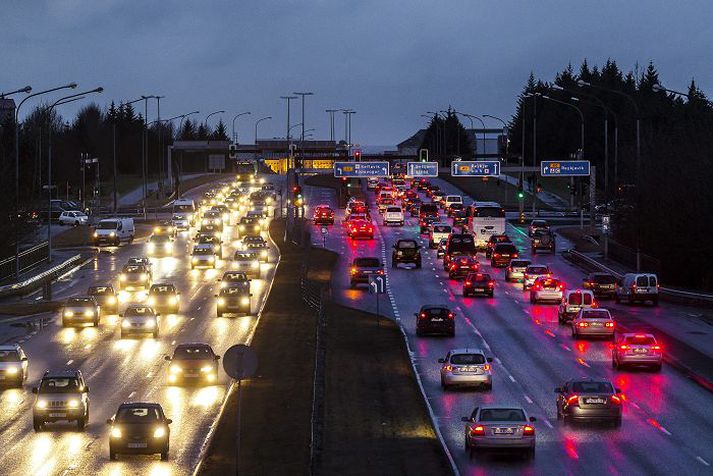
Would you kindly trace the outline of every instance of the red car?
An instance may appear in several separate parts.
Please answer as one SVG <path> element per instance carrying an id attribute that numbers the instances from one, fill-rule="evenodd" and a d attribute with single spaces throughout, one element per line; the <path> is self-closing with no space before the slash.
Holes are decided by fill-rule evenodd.
<path id="1" fill-rule="evenodd" d="M 374 226 L 370 222 L 363 220 L 353 220 L 355 221 L 350 221 L 347 228 L 347 232 L 350 238 L 355 239 L 361 238 L 365 238 L 370 240 L 374 238 Z"/>
<path id="2" fill-rule="evenodd" d="M 314 211 L 314 217 L 313 219 L 315 224 L 322 224 L 333 225 L 335 215 L 333 210 L 328 206 L 317 206 Z"/>
<path id="3" fill-rule="evenodd" d="M 450 279 L 463 279 L 470 273 L 479 271 L 480 265 L 476 257 L 468 255 L 457 255 L 448 260 L 447 270 Z"/>

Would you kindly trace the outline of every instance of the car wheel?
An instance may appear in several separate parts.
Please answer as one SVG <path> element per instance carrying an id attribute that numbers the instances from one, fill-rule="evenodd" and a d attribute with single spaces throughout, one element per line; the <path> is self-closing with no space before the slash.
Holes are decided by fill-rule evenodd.
<path id="1" fill-rule="evenodd" d="M 448 335 L 450 336 L 448 337 L 455 337 L 455 330 L 451 330 L 453 331 L 450 331 Z"/>
<path id="2" fill-rule="evenodd" d="M 571 334 L 572 338 L 577 338 L 577 334 L 573 326 L 571 329 Z"/>
<path id="3" fill-rule="evenodd" d="M 563 420 L 563 415 L 561 411 L 560 410 L 559 406 L 557 406 L 556 414 L 557 420 Z"/>
<path id="4" fill-rule="evenodd" d="M 98 327 L 99 324 L 99 320 L 97 319 L 95 319 L 93 323 L 94 328 L 95 327 Z"/>
<path id="5" fill-rule="evenodd" d="M 117 459 L 117 454 L 115 451 L 111 450 L 110 449 L 109 455 L 109 459 L 112 461 L 116 461 Z"/>
<path id="6" fill-rule="evenodd" d="M 422 266 L 421 261 L 418 261 L 416 264 L 416 269 L 421 269 Z"/>
<path id="7" fill-rule="evenodd" d="M 532 304 L 536 304 L 536 300 L 533 294 L 531 294 L 530 297 L 530 303 Z"/>
<path id="8" fill-rule="evenodd" d="M 162 451 L 160 457 L 161 461 L 168 461 L 169 457 L 168 453 L 168 449 L 165 450 L 167 451 Z"/>
<path id="9" fill-rule="evenodd" d="M 659 298 L 657 297 L 652 300 L 652 304 L 654 307 L 658 307 L 659 303 Z"/>
<path id="10" fill-rule="evenodd" d="M 39 432 L 43 430 L 44 424 L 44 422 L 39 419 L 35 418 L 33 418 L 33 428 L 35 432 Z"/>
<path id="11" fill-rule="evenodd" d="M 491 292 L 489 295 L 490 298 L 493 298 L 494 296 L 494 292 Z"/>
<path id="12" fill-rule="evenodd" d="M 615 419 L 612 426 L 615 428 L 617 428 L 621 427 L 622 423 L 622 419 L 621 417 L 617 417 L 619 418 Z"/>
<path id="13" fill-rule="evenodd" d="M 423 335 L 422 331 L 418 330 L 416 330 L 416 336 L 419 337 L 423 336 Z"/>
<path id="14" fill-rule="evenodd" d="M 652 368 L 654 372 L 660 372 L 662 369 L 662 364 L 659 363 Z"/>
<path id="15" fill-rule="evenodd" d="M 153 333 L 153 338 L 155 339 L 159 337 L 159 333 L 160 332 L 156 331 L 154 332 Z"/>
<path id="16" fill-rule="evenodd" d="M 487 391 L 491 391 L 492 389 L 492 383 L 488 384 L 483 385 L 483 390 Z"/>
<path id="17" fill-rule="evenodd" d="M 88 422 L 88 415 L 77 420 L 77 429 L 81 431 L 83 431 L 85 428 Z"/>
<path id="18" fill-rule="evenodd" d="M 75 227 L 79 226 L 79 221 L 75 221 L 74 224 Z"/>
<path id="19" fill-rule="evenodd" d="M 470 445 L 467 437 L 464 437 L 464 447 L 465 451 L 469 451 L 470 447 Z"/>
<path id="20" fill-rule="evenodd" d="M 526 457 L 529 459 L 535 459 L 535 456 L 536 452 L 534 447 L 533 447 L 528 450 L 527 451 Z"/>
<path id="21" fill-rule="evenodd" d="M 470 447 L 469 450 L 469 459 L 471 460 L 475 458 L 476 454 L 476 450 L 474 447 Z"/>
<path id="22" fill-rule="evenodd" d="M 536 255 L 537 254 L 537 250 L 536 248 L 532 248 L 532 250 L 531 251 L 533 255 Z"/>

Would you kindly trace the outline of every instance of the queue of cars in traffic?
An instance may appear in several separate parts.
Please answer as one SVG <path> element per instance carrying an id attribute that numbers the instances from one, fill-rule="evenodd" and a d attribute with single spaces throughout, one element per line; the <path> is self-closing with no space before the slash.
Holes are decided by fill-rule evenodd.
<path id="1" fill-rule="evenodd" d="M 184 258 L 191 270 L 223 268 L 222 277 L 215 281 L 215 311 L 218 318 L 230 315 L 251 315 L 252 309 L 251 279 L 261 277 L 261 265 L 270 261 L 270 246 L 262 235 L 273 212 L 274 188 L 253 180 L 249 182 L 236 182 L 206 192 L 198 205 L 193 200 L 181 199 L 174 201 L 172 219 L 157 224 L 144 244 L 145 255 L 129 257 L 116 277 L 89 287 L 85 293 L 66 298 L 59 312 L 59 321 L 62 327 L 75 328 L 112 326 L 115 321 L 119 339 L 160 338 L 166 317 L 181 313 L 181 291 L 176 283 L 160 278 L 154 268 L 158 259 Z M 70 422 L 82 431 L 90 421 L 90 381 L 79 368 L 48 369 L 31 390 L 36 395 L 32 412 L 32 426 L 37 433 L 58 422 Z M 161 461 L 169 458 L 170 420 L 159 403 L 141 401 L 122 403 L 112 418 L 107 421 L 109 436 L 109 457 L 112 461 L 125 454 L 160 454 Z M 164 357 L 169 363 L 165 380 L 170 385 L 212 385 L 218 382 L 218 362 L 220 358 L 207 342 L 186 342 L 175 345 L 172 355 Z M 0 345 L 0 385 L 22 387 L 27 379 L 30 358 L 19 344 Z M 135 230 L 132 218 L 110 218 L 97 222 L 94 237 L 96 245 L 117 246 L 124 242 L 133 242 Z M 234 255 L 223 255 L 223 238 L 230 242 L 239 237 Z M 188 233 L 189 246 L 177 246 L 176 241 L 180 232 L 192 230 L 196 233 Z M 111 323 L 105 319 L 112 315 Z"/>
<path id="2" fill-rule="evenodd" d="M 468 299 L 476 297 L 497 298 L 498 278 L 520 287 L 531 304 L 556 304 L 559 324 L 568 328 L 573 339 L 598 338 L 615 341 L 611 346 L 612 368 L 647 367 L 660 370 L 663 360 L 663 348 L 651 333 L 619 333 L 614 312 L 603 305 L 606 298 L 620 302 L 658 304 L 658 283 L 655 275 L 645 274 L 626 275 L 620 280 L 607 273 L 592 273 L 583 279 L 581 286 L 571 288 L 545 264 L 527 259 L 507 234 L 501 207 L 493 202 L 475 202 L 467 206 L 461 196 L 446 194 L 436 185 L 423 178 L 410 180 L 401 176 L 368 181 L 368 189 L 374 191 L 373 200 L 382 225 L 403 226 L 409 216 L 417 219 L 418 232 L 404 232 L 392 243 L 391 268 L 417 270 L 422 267 L 423 254 L 432 252 L 442 262 L 444 275 L 448 279 L 462 282 L 462 297 Z M 536 439 L 535 420 L 521 407 L 494 404 L 476 407 L 471 415 L 462 418 L 465 428 L 465 449 L 472 458 L 482 449 L 512 449 L 534 458 Z M 606 421 L 621 426 L 623 394 L 607 379 L 588 377 L 567 381 L 555 390 L 557 416 L 565 422 L 586 421 Z M 471 387 L 489 391 L 493 389 L 492 372 L 493 358 L 481 348 L 459 347 L 449 351 L 438 361 L 442 389 L 446 391 L 454 387 Z M 417 338 L 434 335 L 455 336 L 460 326 L 454 303 L 422 303 L 414 314 Z M 351 198 L 346 208 L 344 225 L 350 238 L 374 239 L 374 221 L 369 198 Z M 557 251 L 555 230 L 544 220 L 536 219 L 527 228 L 530 256 Z M 378 256 L 356 256 L 350 267 L 350 285 L 354 288 L 368 282 L 368 274 L 385 272 L 385 265 Z M 323 223 L 321 216 L 325 206 L 315 209 L 315 223 Z M 485 268 L 479 259 L 482 252 L 492 271 Z M 426 240 L 428 247 L 420 246 Z"/>

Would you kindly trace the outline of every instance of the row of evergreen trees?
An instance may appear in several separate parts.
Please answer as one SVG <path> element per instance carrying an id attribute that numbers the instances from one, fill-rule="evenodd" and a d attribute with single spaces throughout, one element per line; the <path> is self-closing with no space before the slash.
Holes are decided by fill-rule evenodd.
<path id="1" fill-rule="evenodd" d="M 601 68 L 591 67 L 585 60 L 576 72 L 571 63 L 549 82 L 530 76 L 518 99 L 516 112 L 510 123 L 511 152 L 519 154 L 523 149 L 525 165 L 539 165 L 539 161 L 567 159 L 580 148 L 580 118 L 575 109 L 532 95 L 536 93 L 574 104 L 582 110 L 585 124 L 584 157 L 597 167 L 597 187 L 600 198 L 604 189 L 604 111 L 592 96 L 601 100 L 612 113 L 608 117 L 609 199 L 617 197 L 624 205 L 614 217 L 614 238 L 619 242 L 642 251 L 660 260 L 664 281 L 675 285 L 713 288 L 713 270 L 700 264 L 713 261 L 713 222 L 709 219 L 713 214 L 713 169 L 710 165 L 713 149 L 713 108 L 703 92 L 691 81 L 685 97 L 655 90 L 654 85 L 660 84 L 659 73 L 651 63 L 642 71 L 622 72 L 615 61 L 609 60 Z M 624 93 L 634 100 L 640 115 L 641 157 L 640 171 L 636 166 L 636 110 L 627 97 L 601 89 L 578 85 L 578 80 Z M 537 101 L 537 163 L 533 164 L 533 127 L 534 101 Z M 552 84 L 578 92 L 579 101 L 571 101 L 572 94 L 551 89 Z M 615 126 L 618 130 L 618 152 L 614 148 Z"/>

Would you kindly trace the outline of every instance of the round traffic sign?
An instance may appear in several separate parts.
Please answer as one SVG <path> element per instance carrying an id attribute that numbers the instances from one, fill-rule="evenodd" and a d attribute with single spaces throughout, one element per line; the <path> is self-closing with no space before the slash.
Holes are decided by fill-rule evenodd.
<path id="1" fill-rule="evenodd" d="M 238 344 L 229 348 L 225 353 L 223 357 L 223 367 L 227 375 L 234 379 L 239 380 L 250 378 L 255 374 L 257 367 L 257 356 L 254 350 L 248 346 L 242 344 Z"/>

